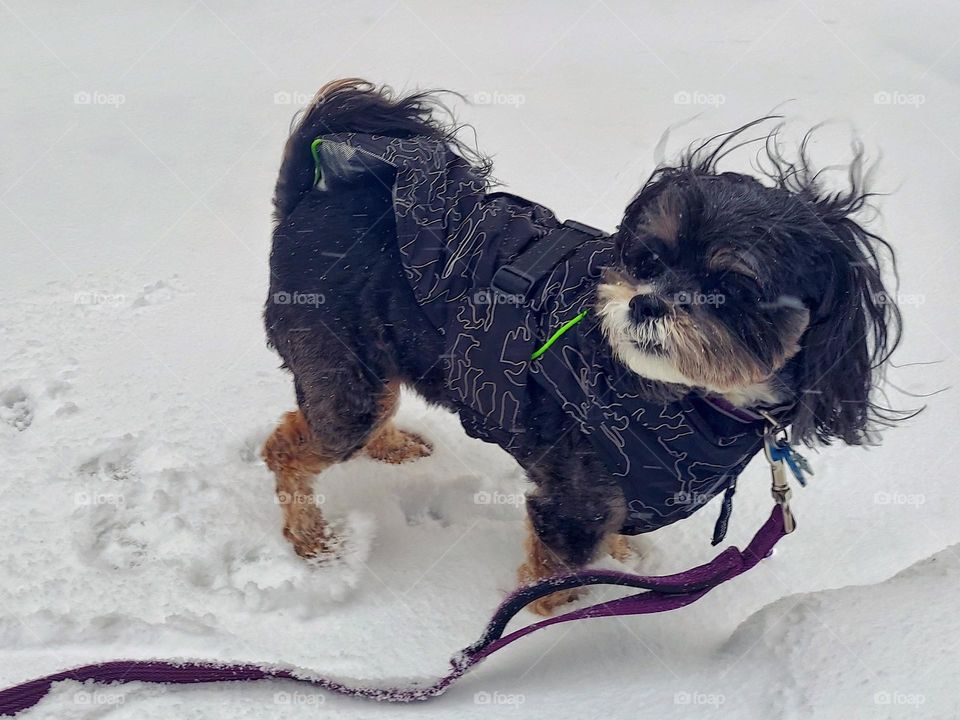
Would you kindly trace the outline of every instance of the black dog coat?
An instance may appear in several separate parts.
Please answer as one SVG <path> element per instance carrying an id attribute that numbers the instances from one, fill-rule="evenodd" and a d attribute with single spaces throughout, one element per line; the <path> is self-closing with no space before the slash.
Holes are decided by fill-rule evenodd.
<path id="1" fill-rule="evenodd" d="M 590 306 L 604 267 L 615 264 L 611 237 L 583 231 L 568 250 L 570 234 L 549 209 L 508 193 L 488 193 L 484 178 L 440 141 L 353 134 L 324 135 L 314 146 L 319 188 L 338 175 L 372 172 L 392 190 L 399 246 L 405 274 L 424 313 L 446 340 L 447 389 L 467 434 L 513 451 L 525 430 L 531 383 L 538 383 L 556 401 L 575 428 L 586 435 L 625 495 L 629 512 L 622 533 L 646 533 L 685 518 L 721 491 L 729 491 L 716 538 L 722 536 L 737 475 L 761 448 L 764 423 L 721 408 L 716 401 L 694 394 L 667 404 L 642 400 L 638 377 L 614 361 L 595 321 L 584 321 L 563 334 L 535 361 L 530 356 L 564 324 Z M 533 284 L 511 271 L 532 250 L 550 261 L 548 267 L 538 269 Z M 560 242 L 562 256 L 542 252 L 543 246 Z"/>

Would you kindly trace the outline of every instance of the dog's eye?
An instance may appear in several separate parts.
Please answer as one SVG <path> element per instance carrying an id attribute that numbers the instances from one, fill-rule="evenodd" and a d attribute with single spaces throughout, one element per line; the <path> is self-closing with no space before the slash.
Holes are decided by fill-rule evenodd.
<path id="1" fill-rule="evenodd" d="M 731 288 L 736 298 L 744 302 L 755 303 L 760 303 L 764 302 L 763 292 L 757 283 L 750 280 L 744 279 L 733 284 Z"/>
<path id="2" fill-rule="evenodd" d="M 630 270 L 632 274 L 639 278 L 648 278 L 659 274 L 665 270 L 665 264 L 661 255 L 657 252 L 644 247 L 634 248 L 624 254 L 622 259 L 626 268 Z"/>
<path id="3" fill-rule="evenodd" d="M 730 272 L 722 275 L 717 274 L 707 278 L 704 286 L 707 292 L 719 294 L 739 303 L 761 303 L 765 301 L 762 289 L 756 281 L 744 275 Z"/>

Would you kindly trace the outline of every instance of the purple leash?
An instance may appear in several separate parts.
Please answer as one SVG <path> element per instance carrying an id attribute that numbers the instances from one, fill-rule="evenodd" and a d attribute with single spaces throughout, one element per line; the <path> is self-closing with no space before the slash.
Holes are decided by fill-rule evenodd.
<path id="1" fill-rule="evenodd" d="M 331 679 L 308 675 L 306 671 L 267 666 L 196 661 L 124 660 L 91 664 L 39 678 L 0 691 L 0 715 L 13 715 L 34 706 L 50 691 L 53 684 L 63 680 L 106 683 L 143 682 L 170 684 L 191 684 L 230 681 L 249 681 L 275 678 L 304 682 L 323 690 L 348 696 L 391 702 L 409 702 L 425 700 L 439 695 L 480 661 L 514 641 L 547 626 L 581 619 L 654 613 L 685 607 L 699 599 L 719 585 L 742 574 L 759 563 L 785 534 L 785 506 L 778 504 L 744 551 L 730 546 L 708 563 L 677 574 L 662 576 L 642 576 L 614 571 L 597 570 L 559 576 L 516 590 L 501 603 L 480 639 L 452 658 L 450 673 L 432 682 L 414 683 L 404 687 L 355 686 Z M 644 592 L 583 608 L 537 622 L 504 635 L 507 624 L 529 603 L 557 591 L 600 584 L 640 589 Z"/>

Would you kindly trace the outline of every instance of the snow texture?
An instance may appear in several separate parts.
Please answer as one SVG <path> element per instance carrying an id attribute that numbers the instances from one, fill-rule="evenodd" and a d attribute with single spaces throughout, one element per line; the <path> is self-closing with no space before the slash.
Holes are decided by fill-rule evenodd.
<path id="1" fill-rule="evenodd" d="M 1 0 L 0 5 L 0 248 L 0 686 L 98 659 L 175 657 L 274 662 L 362 681 L 440 675 L 452 654 L 474 640 L 505 593 L 522 558 L 524 478 L 513 460 L 496 448 L 465 438 L 456 419 L 405 396 L 398 424 L 426 435 L 437 449 L 431 458 L 397 468 L 358 458 L 321 476 L 315 492 L 346 538 L 341 560 L 317 566 L 301 562 L 282 538 L 273 482 L 257 451 L 279 415 L 293 406 L 292 385 L 264 344 L 259 314 L 266 293 L 271 189 L 290 118 L 322 82 L 355 74 L 402 88 L 447 86 L 472 102 L 451 101 L 496 161 L 496 176 L 565 217 L 610 229 L 650 169 L 694 139 L 725 131 L 776 108 L 788 116 L 787 140 L 826 119 L 811 149 L 820 165 L 844 162 L 855 134 L 883 161 L 873 184 L 888 193 L 873 226 L 897 245 L 907 333 L 887 387 L 891 403 L 910 408 L 957 378 L 960 204 L 960 47 L 955 39 L 960 9 L 952 2 L 760 2 L 430 3 L 418 1 L 234 4 L 216 0 L 125 4 Z M 953 470 L 958 415 L 953 390 L 927 398 L 928 409 L 867 451 L 837 447 L 810 455 L 818 474 L 795 501 L 800 526 L 763 565 L 684 610 L 659 617 L 595 620 L 543 630 L 497 654 L 443 696 L 418 707 L 391 707 L 313 693 L 289 681 L 185 688 L 59 684 L 30 718 L 394 718 L 686 718 L 691 717 L 960 718 L 957 591 L 960 569 L 960 499 Z M 716 501 L 690 520 L 634 541 L 643 558 L 616 567 L 654 573 L 677 571 L 708 559 Z M 768 472 L 758 458 L 742 476 L 728 541 L 743 545 L 769 512 Z M 728 166 L 749 169 L 752 153 L 742 152 Z"/>

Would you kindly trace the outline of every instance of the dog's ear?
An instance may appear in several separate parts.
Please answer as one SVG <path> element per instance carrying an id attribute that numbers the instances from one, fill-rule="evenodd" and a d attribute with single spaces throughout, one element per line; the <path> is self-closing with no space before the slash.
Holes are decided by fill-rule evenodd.
<path id="1" fill-rule="evenodd" d="M 900 313 L 892 297 L 885 289 L 877 254 L 880 247 L 892 252 L 885 241 L 865 229 L 850 217 L 850 197 L 843 203 L 835 197 L 825 201 L 814 201 L 809 207 L 816 216 L 816 224 L 811 226 L 814 242 L 821 248 L 822 274 L 817 283 L 817 296 L 809 299 L 811 314 L 810 324 L 801 340 L 801 350 L 795 358 L 794 369 L 800 390 L 792 426 L 794 437 L 809 444 L 815 440 L 828 444 L 836 438 L 848 444 L 864 444 L 873 421 L 893 420 L 888 411 L 874 403 L 871 397 L 876 369 L 887 360 L 900 338 Z"/>

